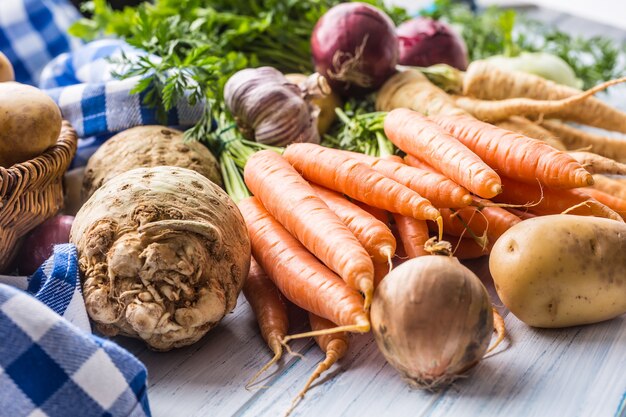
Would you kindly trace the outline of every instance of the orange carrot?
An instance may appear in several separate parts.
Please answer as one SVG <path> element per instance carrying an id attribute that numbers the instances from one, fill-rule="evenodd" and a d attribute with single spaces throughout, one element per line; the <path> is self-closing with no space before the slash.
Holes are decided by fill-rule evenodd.
<path id="1" fill-rule="evenodd" d="M 399 148 L 407 153 L 418 157 L 455 182 L 472 192 L 484 198 L 491 198 L 501 192 L 501 182 L 495 171 L 491 168 L 462 143 L 444 130 L 430 119 L 408 109 L 397 109 L 390 112 L 385 119 L 384 127 L 387 137 Z"/>
<path id="2" fill-rule="evenodd" d="M 337 331 L 350 331 L 366 333 L 370 330 L 369 318 L 362 304 L 362 298 L 356 290 L 350 288 L 336 275 L 321 263 L 275 219 L 270 215 L 256 197 L 243 199 L 238 205 L 246 223 L 250 237 L 253 256 L 285 297 L 298 306 L 338 324 Z"/>
<path id="3" fill-rule="evenodd" d="M 339 275 L 353 288 L 360 290 L 365 296 L 365 305 L 368 309 L 373 293 L 374 268 L 370 257 L 352 233 L 316 194 L 312 188 L 293 168 L 286 160 L 273 151 L 260 151 L 251 156 L 245 167 L 244 178 L 245 182 L 254 195 L 258 198 L 269 213 L 318 258 Z"/>
<path id="4" fill-rule="evenodd" d="M 316 193 L 352 232 L 373 259 L 380 262 L 390 262 L 395 253 L 396 247 L 396 242 L 393 234 L 386 224 L 380 221 L 366 211 L 350 202 L 340 194 L 314 184 L 310 184 Z"/>
<path id="5" fill-rule="evenodd" d="M 424 245 L 429 238 L 428 227 L 426 222 L 400 215 L 394 213 L 394 218 L 403 247 L 406 254 L 409 258 L 413 258 L 421 256 L 428 255 L 424 248 Z"/>
<path id="6" fill-rule="evenodd" d="M 533 185 L 519 182 L 502 176 L 503 186 L 503 193 L 495 198 L 496 202 L 518 205 L 528 207 L 530 211 L 541 215 L 558 214 L 565 212 L 572 214 L 595 216 L 609 218 L 614 220 L 623 221 L 618 213 L 584 193 L 576 189 L 564 190 L 542 187 L 538 184 Z"/>
<path id="7" fill-rule="evenodd" d="M 325 354 L 325 358 L 317 367 L 306 383 L 304 387 L 297 396 L 287 414 L 288 416 L 302 398 L 303 399 L 306 393 L 310 388 L 313 382 L 317 379 L 335 363 L 343 357 L 344 357 L 348 349 L 348 334 L 344 332 L 339 333 L 327 334 L 315 337 L 316 342 L 320 348 Z M 335 328 L 336 324 L 309 312 L 309 318 L 311 329 L 315 332 Z"/>
<path id="8" fill-rule="evenodd" d="M 565 152 L 559 151 L 541 141 L 482 122 L 466 116 L 450 116 L 446 117 L 435 117 L 434 121 L 474 152 L 488 164 L 503 175 L 519 181 L 534 184 L 538 181 L 542 184 L 555 188 L 575 188 L 593 184 L 593 177 L 580 164 Z"/>
<path id="9" fill-rule="evenodd" d="M 446 233 L 453 236 L 479 239 L 484 236 L 487 240 L 482 246 L 488 244 L 492 244 L 510 228 L 522 220 L 501 207 L 489 206 L 481 208 L 475 207 L 468 207 L 456 210 L 448 209 L 441 209 L 444 223 L 444 229 Z"/>
<path id="10" fill-rule="evenodd" d="M 464 207 L 468 205 L 473 201 L 468 191 L 443 175 L 408 166 L 404 162 L 399 156 L 389 157 L 377 158 L 353 152 L 349 152 L 350 155 L 367 164 L 380 173 L 413 190 L 429 200 L 436 207 Z"/>
<path id="11" fill-rule="evenodd" d="M 473 239 L 469 238 L 461 238 L 449 235 L 444 235 L 444 240 L 451 242 L 452 248 L 453 256 L 461 260 L 465 260 L 476 259 L 490 254 L 491 245 L 482 246 Z"/>
<path id="12" fill-rule="evenodd" d="M 536 217 L 538 216 L 528 211 L 527 209 L 523 210 L 518 209 L 514 208 L 507 208 L 506 210 L 518 217 L 522 220 L 525 220 Z"/>
<path id="13" fill-rule="evenodd" d="M 437 209 L 432 206 L 430 202 L 412 190 L 386 177 L 342 151 L 308 143 L 296 143 L 287 147 L 283 156 L 308 180 L 344 194 L 374 207 L 424 220 L 437 220 L 440 215 Z"/>
<path id="14" fill-rule="evenodd" d="M 433 173 L 437 173 L 440 171 L 438 171 L 428 164 L 420 159 L 411 154 L 407 154 L 404 158 L 405 163 L 410 166 L 427 171 Z"/>
<path id="15" fill-rule="evenodd" d="M 590 196 L 601 203 L 607 206 L 622 216 L 622 218 L 626 218 L 626 200 L 623 199 L 593 188 L 584 188 L 584 193 Z"/>
<path id="16" fill-rule="evenodd" d="M 375 289 L 390 271 L 392 266 L 390 263 L 386 262 L 382 262 L 374 261 L 375 279 L 374 278 Z"/>
<path id="17" fill-rule="evenodd" d="M 252 257 L 249 272 L 243 288 L 243 293 L 251 307 L 257 320 L 262 336 L 274 354 L 274 357 L 245 385 L 250 387 L 258 377 L 281 358 L 283 350 L 281 340 L 287 335 L 289 323 L 288 324 L 287 306 L 281 298 L 280 292 L 254 259 Z"/>
<path id="18" fill-rule="evenodd" d="M 387 225 L 389 224 L 389 217 L 388 212 L 382 209 L 375 207 L 370 206 L 357 200 L 351 201 L 360 208 L 368 213 L 378 220 Z"/>

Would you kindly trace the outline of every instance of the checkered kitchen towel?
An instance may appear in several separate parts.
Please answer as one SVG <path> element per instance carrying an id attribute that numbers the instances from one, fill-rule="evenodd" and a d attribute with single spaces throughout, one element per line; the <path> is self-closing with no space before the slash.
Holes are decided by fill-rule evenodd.
<path id="1" fill-rule="evenodd" d="M 41 71 L 54 57 L 78 47 L 81 43 L 78 39 L 70 37 L 66 32 L 68 27 L 79 17 L 78 11 L 66 0 L 0 0 L 0 51 L 5 54 L 14 67 L 16 75 L 16 81 L 34 85 L 38 84 Z"/>
<path id="2" fill-rule="evenodd" d="M 56 246 L 53 256 L 28 280 L 19 277 L 5 278 L 4 282 L 23 288 L 35 296 L 0 282 L 0 416 L 14 417 L 25 416 L 57 417 L 74 416 L 149 416 L 150 412 L 147 398 L 146 369 L 135 357 L 114 343 L 91 335 L 80 288 L 76 249 L 72 244 Z"/>

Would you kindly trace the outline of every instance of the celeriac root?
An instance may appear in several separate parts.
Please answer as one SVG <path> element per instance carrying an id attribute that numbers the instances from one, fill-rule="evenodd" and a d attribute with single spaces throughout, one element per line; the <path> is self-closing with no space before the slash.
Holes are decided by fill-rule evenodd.
<path id="1" fill-rule="evenodd" d="M 581 130 L 555 120 L 545 120 L 540 122 L 541 126 L 548 130 L 558 137 L 565 145 L 569 150 L 574 150 L 587 148 L 591 152 L 598 154 L 622 163 L 626 163 L 626 141 L 624 138 L 603 136 Z"/>
<path id="2" fill-rule="evenodd" d="M 485 100 L 468 97 L 455 97 L 455 103 L 466 111 L 470 113 L 480 120 L 488 122 L 494 122 L 506 119 L 514 115 L 537 117 L 545 115 L 583 123 L 598 127 L 607 127 L 603 121 L 587 117 L 587 109 L 579 106 L 596 93 L 616 84 L 626 82 L 626 76 L 618 79 L 608 81 L 579 94 L 556 100 L 542 100 L 523 97 L 518 97 L 499 100 Z M 626 114 L 623 114 L 624 119 L 616 128 L 622 131 L 626 131 Z"/>

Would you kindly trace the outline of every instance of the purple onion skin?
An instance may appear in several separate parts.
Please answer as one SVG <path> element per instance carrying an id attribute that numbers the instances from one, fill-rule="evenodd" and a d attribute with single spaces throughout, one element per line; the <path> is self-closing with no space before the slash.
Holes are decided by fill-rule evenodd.
<path id="1" fill-rule="evenodd" d="M 62 215 L 58 215 L 47 220 L 32 231 L 27 235 L 22 243 L 20 250 L 17 256 L 17 265 L 19 274 L 24 275 L 32 275 L 41 265 L 46 260 L 52 255 L 55 244 L 69 243 L 70 230 L 75 216 Z"/>
<path id="2" fill-rule="evenodd" d="M 352 2 L 339 4 L 330 9 L 317 23 L 312 34 L 311 43 L 313 60 L 317 72 L 325 76 L 333 90 L 343 96 L 361 96 L 378 89 L 389 77 L 395 73 L 399 55 L 399 47 L 393 22 L 383 11 L 364 3 Z M 365 41 L 361 57 L 345 78 L 337 74 L 350 56 L 354 56 Z"/>
<path id="3" fill-rule="evenodd" d="M 423 17 L 418 17 L 405 22 L 398 27 L 396 32 L 399 40 L 400 52 L 399 62 L 401 65 L 427 67 L 432 65 L 444 63 L 463 71 L 468 67 L 468 57 L 467 48 L 462 38 L 449 26 L 442 22 Z"/>

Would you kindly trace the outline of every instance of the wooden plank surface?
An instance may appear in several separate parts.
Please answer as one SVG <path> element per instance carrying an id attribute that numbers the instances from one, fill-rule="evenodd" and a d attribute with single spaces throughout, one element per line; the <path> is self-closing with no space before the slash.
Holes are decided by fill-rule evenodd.
<path id="1" fill-rule="evenodd" d="M 411 389 L 383 359 L 371 335 L 352 336 L 348 356 L 332 369 L 309 393 L 292 416 L 493 416 L 520 417 L 537 416 L 626 417 L 626 317 L 594 325 L 556 330 L 542 330 L 530 328 L 503 310 L 510 339 L 462 379 L 446 390 L 435 393 Z M 247 417 L 283 415 L 323 355 L 312 341 L 298 341 L 293 344 L 294 351 L 304 355 L 304 359 L 286 356 L 275 372 L 270 372 L 263 382 L 268 388 L 249 391 L 244 388 L 245 383 L 271 356 L 257 330 L 255 320 L 245 300 L 241 298 L 238 307 L 224 321 L 197 344 L 172 352 L 160 353 L 147 350 L 137 341 L 120 338 L 119 342 L 136 354 L 148 366 L 150 399 L 154 417 L 201 416 L 236 416 Z M 491 286 L 484 260 L 469 265 L 485 279 L 495 304 L 500 304 Z"/>

